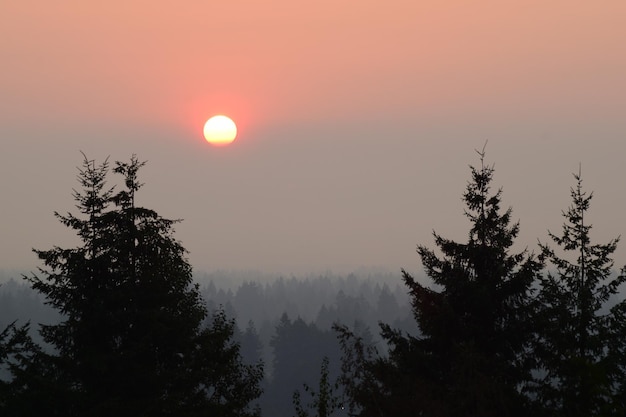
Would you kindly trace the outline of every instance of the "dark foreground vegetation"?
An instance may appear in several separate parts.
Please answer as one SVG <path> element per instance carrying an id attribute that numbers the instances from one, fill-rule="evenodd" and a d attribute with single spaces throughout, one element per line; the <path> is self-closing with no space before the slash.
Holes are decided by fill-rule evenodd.
<path id="1" fill-rule="evenodd" d="M 22 277 L 29 286 L 13 281 L 6 283 L 0 302 L 0 415 L 21 416 L 348 416 L 626 416 L 626 302 L 619 296 L 626 270 L 615 270 L 612 258 L 619 239 L 600 244 L 592 241 L 586 217 L 592 196 L 584 191 L 580 175 L 576 175 L 562 230 L 540 244 L 537 253 L 512 250 L 520 228 L 509 209 L 501 209 L 501 191 L 490 188 L 494 172 L 480 151 L 480 166 L 473 168 L 463 199 L 470 225 L 467 241 L 457 242 L 434 233 L 436 250 L 420 245 L 417 250 L 430 284 L 402 270 L 403 288 L 381 281 L 389 276 L 279 279 L 263 285 L 248 280 L 235 288 L 221 288 L 211 278 L 200 285 L 194 280 L 184 247 L 172 236 L 175 222 L 137 205 L 138 173 L 143 164 L 134 157 L 127 163 L 117 162 L 112 171 L 123 179 L 121 190 L 108 186 L 109 163 L 97 164 L 85 158 L 78 177 L 81 187 L 74 195 L 79 214 L 54 214 L 78 235 L 80 246 L 34 251 L 43 264 L 39 271 Z"/>

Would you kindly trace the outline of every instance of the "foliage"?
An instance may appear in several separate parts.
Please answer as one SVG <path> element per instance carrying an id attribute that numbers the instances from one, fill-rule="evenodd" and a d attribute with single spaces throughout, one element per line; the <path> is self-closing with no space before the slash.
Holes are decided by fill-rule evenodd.
<path id="1" fill-rule="evenodd" d="M 611 308 L 608 322 L 608 326 L 611 330 L 609 343 L 607 343 L 608 353 L 610 359 L 607 361 L 613 372 L 612 375 L 614 383 L 612 389 L 611 407 L 610 411 L 613 416 L 626 416 L 626 298 Z M 622 276 L 626 275 L 626 266 L 620 270 Z"/>
<path id="2" fill-rule="evenodd" d="M 200 378 L 208 396 L 208 402 L 204 407 L 203 415 L 223 417 L 250 416 L 257 416 L 261 413 L 258 405 L 252 405 L 253 401 L 261 395 L 260 383 L 263 378 L 263 368 L 260 362 L 253 364 L 244 364 L 240 352 L 240 345 L 233 340 L 236 327 L 234 319 L 227 319 L 223 310 L 214 312 L 211 325 L 200 334 L 200 346 L 202 350 L 202 359 L 194 369 Z"/>
<path id="3" fill-rule="evenodd" d="M 363 384 L 352 391 L 353 401 L 361 409 L 361 416 L 378 415 L 412 416 L 417 415 L 468 416 L 501 416 L 522 415 L 529 411 L 522 391 L 531 378 L 531 363 L 528 354 L 532 323 L 531 288 L 542 268 L 541 263 L 526 252 L 510 253 L 520 225 L 511 222 L 511 209 L 500 212 L 501 190 L 489 193 L 494 169 L 484 164 L 484 152 L 480 152 L 481 168 L 471 168 L 472 177 L 463 196 L 471 226 L 467 243 L 459 243 L 434 234 L 436 244 L 442 256 L 424 246 L 417 247 L 425 270 L 439 290 L 421 284 L 404 270 L 403 277 L 411 295 L 413 312 L 422 334 L 406 335 L 386 325 L 381 326 L 383 337 L 389 346 L 389 357 L 360 358 L 363 369 Z"/>
<path id="4" fill-rule="evenodd" d="M 117 162 L 113 171 L 123 177 L 124 186 L 119 192 L 105 184 L 109 170 L 108 160 L 99 165 L 85 158 L 78 176 L 82 189 L 73 193 L 80 215 L 54 213 L 61 223 L 75 231 L 82 244 L 70 249 L 56 247 L 46 251 L 34 250 L 45 266 L 39 274 L 26 277 L 35 289 L 44 295 L 48 303 L 60 311 L 64 320 L 58 324 L 42 326 L 43 339 L 54 348 L 53 353 L 37 352 L 25 368 L 25 375 L 31 375 L 38 369 L 45 378 L 40 384 L 55 386 L 55 398 L 38 398 L 49 407 L 49 414 L 88 416 L 137 416 L 206 415 L 211 405 L 220 409 L 211 415 L 256 415 L 258 411 L 246 409 L 248 402 L 259 395 L 258 384 L 261 372 L 257 366 L 241 366 L 238 346 L 230 342 L 234 324 L 218 313 L 209 327 L 203 327 L 207 312 L 197 286 L 193 282 L 185 248 L 173 236 L 173 226 L 177 221 L 162 218 L 157 212 L 136 205 L 136 194 L 142 185 L 136 177 L 143 164 L 134 155 L 128 163 Z M 37 394 L 30 390 L 22 395 L 26 398 Z"/>
<path id="5" fill-rule="evenodd" d="M 377 378 L 376 367 L 379 363 L 378 352 L 373 343 L 368 329 L 363 330 L 356 328 L 351 329 L 344 325 L 334 324 L 333 329 L 337 334 L 342 351 L 340 383 L 344 390 L 344 394 L 349 415 L 372 415 L 381 415 L 379 397 L 383 394 L 384 384 Z"/>
<path id="6" fill-rule="evenodd" d="M 571 189 L 572 204 L 563 214 L 565 221 L 560 236 L 549 232 L 549 236 L 560 252 L 545 244 L 541 244 L 542 256 L 556 269 L 542 278 L 539 298 L 541 309 L 541 331 L 535 351 L 541 372 L 538 382 L 537 395 L 543 405 L 552 415 L 575 416 L 592 416 L 613 414 L 612 405 L 613 389 L 620 380 L 616 366 L 619 361 L 611 348 L 622 345 L 624 335 L 614 332 L 624 322 L 616 319 L 620 308 L 608 311 L 607 302 L 617 294 L 619 286 L 626 280 L 626 274 L 612 277 L 614 263 L 611 256 L 616 249 L 619 238 L 612 240 L 605 244 L 592 244 L 590 235 L 591 225 L 585 220 L 593 194 L 583 192 L 581 175 L 575 175 L 576 186 Z"/>
<path id="7" fill-rule="evenodd" d="M 312 390 L 307 384 L 304 384 L 304 390 L 310 395 L 311 399 L 310 403 L 305 407 L 302 403 L 300 391 L 295 391 L 293 395 L 293 401 L 297 417 L 310 417 L 307 408 L 314 412 L 314 417 L 330 417 L 334 411 L 343 409 L 341 398 L 337 394 L 340 388 L 339 382 L 331 383 L 329 376 L 329 361 L 328 357 L 323 357 L 320 373 L 320 378 L 317 391 Z"/>
<path id="8" fill-rule="evenodd" d="M 34 343 L 29 334 L 29 324 L 18 328 L 13 325 L 11 330 L 12 334 L 11 341 L 7 344 L 12 346 L 7 357 L 6 363 L 11 377 L 3 383 L 2 399 L 0 401 L 0 410 L 3 415 L 18 416 L 65 416 L 65 411 L 72 408 L 71 400 L 59 384 L 60 379 L 55 367 L 50 366 L 50 356 L 43 351 L 41 347 Z"/>
<path id="9" fill-rule="evenodd" d="M 0 332 L 0 372 L 4 373 L 6 372 L 10 375 L 14 370 L 18 370 L 19 366 L 23 359 L 28 353 L 32 345 L 32 341 L 28 334 L 30 325 L 28 323 L 22 326 L 17 326 L 16 322 L 12 322 Z M 18 387 L 15 379 L 7 379 L 0 377 L 0 408 L 6 408 L 11 400 L 13 393 Z"/>

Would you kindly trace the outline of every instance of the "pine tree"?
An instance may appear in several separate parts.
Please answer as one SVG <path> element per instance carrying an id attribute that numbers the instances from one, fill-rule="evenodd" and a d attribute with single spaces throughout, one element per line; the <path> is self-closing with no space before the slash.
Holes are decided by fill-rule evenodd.
<path id="1" fill-rule="evenodd" d="M 208 328 L 203 326 L 207 313 L 197 285 L 192 282 L 191 267 L 186 258 L 186 250 L 173 236 L 174 220 L 165 219 L 156 212 L 136 205 L 136 195 L 142 184 L 138 182 L 138 171 L 145 164 L 133 156 L 129 163 L 117 162 L 113 171 L 123 177 L 124 186 L 119 192 L 105 184 L 110 167 L 107 161 L 99 165 L 85 158 L 78 176 L 82 189 L 73 193 L 80 216 L 55 214 L 64 225 L 75 230 L 82 244 L 72 249 L 35 250 L 46 267 L 40 269 L 40 274 L 27 277 L 34 288 L 43 294 L 49 303 L 61 312 L 64 320 L 60 324 L 43 326 L 41 333 L 45 341 L 55 349 L 53 354 L 38 356 L 63 399 L 50 406 L 51 410 L 67 416 L 152 416 L 207 415 L 211 404 L 221 406 L 212 415 L 256 415 L 258 411 L 246 409 L 246 404 L 260 394 L 257 388 L 263 372 L 259 367 L 241 365 L 238 345 L 231 343 L 234 325 L 219 314 Z M 234 400 L 226 391 L 231 388 L 242 395 Z M 238 391 L 233 387 L 244 384 L 247 389 Z"/>
<path id="2" fill-rule="evenodd" d="M 541 331 L 536 349 L 540 369 L 538 389 L 538 398 L 551 415 L 590 417 L 611 414 L 612 391 L 616 383 L 617 368 L 610 348 L 624 342 L 615 339 L 615 333 L 612 329 L 618 310 L 608 311 L 607 303 L 626 279 L 626 275 L 612 276 L 614 263 L 611 257 L 615 250 L 619 239 L 614 239 L 605 244 L 592 244 L 590 235 L 591 225 L 586 218 L 593 194 L 584 193 L 580 174 L 574 175 L 577 185 L 571 189 L 572 204 L 563 214 L 565 221 L 561 235 L 549 233 L 549 237 L 559 250 L 558 252 L 546 244 L 540 244 L 542 255 L 555 269 L 542 278 L 539 300 L 542 307 L 540 325 Z"/>
<path id="3" fill-rule="evenodd" d="M 403 269 L 403 278 L 410 292 L 413 312 L 420 329 L 420 335 L 405 335 L 387 325 L 382 325 L 382 335 L 390 347 L 389 356 L 366 360 L 365 375 L 376 380 L 366 382 L 357 402 L 363 416 L 385 415 L 408 416 L 420 415 L 451 416 L 505 416 L 524 415 L 528 412 L 527 401 L 522 391 L 531 378 L 528 353 L 532 332 L 531 288 L 542 268 L 541 263 L 525 251 L 513 254 L 511 249 L 519 230 L 519 223 L 511 223 L 511 208 L 501 213 L 501 189 L 492 194 L 490 190 L 494 168 L 484 164 L 484 152 L 479 152 L 481 164 L 479 168 L 471 167 L 472 178 L 463 196 L 467 208 L 465 213 L 471 224 L 467 243 L 459 243 L 434 234 L 436 244 L 442 255 L 422 245 L 418 250 L 426 273 L 433 280 L 434 287 L 424 286 Z"/>

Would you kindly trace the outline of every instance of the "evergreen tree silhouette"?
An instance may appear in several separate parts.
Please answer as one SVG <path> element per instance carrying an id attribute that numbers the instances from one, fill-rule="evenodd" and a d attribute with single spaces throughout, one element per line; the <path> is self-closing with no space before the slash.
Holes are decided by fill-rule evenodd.
<path id="1" fill-rule="evenodd" d="M 484 164 L 484 150 L 479 153 L 481 166 L 477 168 L 471 167 L 471 179 L 463 196 L 471 226 L 466 243 L 459 243 L 434 233 L 435 243 L 441 255 L 422 245 L 417 249 L 426 273 L 433 281 L 435 287 L 423 285 L 403 269 L 403 278 L 410 292 L 413 313 L 421 334 L 407 335 L 382 323 L 382 335 L 389 346 L 389 357 L 370 354 L 365 345 L 352 344 L 360 354 L 351 356 L 362 369 L 356 385 L 348 381 L 354 409 L 364 416 L 413 416 L 418 415 L 478 417 L 527 415 L 528 405 L 522 389 L 531 381 L 531 361 L 528 355 L 532 334 L 532 286 L 537 280 L 543 265 L 534 256 L 525 252 L 512 253 L 511 248 L 519 231 L 519 223 L 511 223 L 511 209 L 501 211 L 501 190 L 492 193 L 490 189 L 495 168 Z M 344 330 L 340 337 L 348 341 L 351 335 Z M 344 353 L 352 347 L 344 342 Z"/>
<path id="2" fill-rule="evenodd" d="M 44 264 L 39 273 L 26 277 L 35 289 L 44 295 L 48 303 L 60 311 L 64 319 L 59 324 L 42 326 L 41 333 L 45 341 L 53 347 L 53 353 L 38 352 L 26 368 L 25 377 L 37 370 L 48 380 L 32 386 L 55 386 L 55 397 L 51 399 L 31 390 L 24 392 L 24 398 L 35 398 L 46 415 L 85 416 L 121 416 L 256 415 L 259 411 L 248 407 L 249 402 L 260 394 L 258 384 L 263 375 L 259 365 L 242 365 L 238 345 L 232 341 L 234 325 L 223 313 L 214 315 L 208 327 L 203 325 L 207 318 L 207 311 L 191 273 L 185 249 L 173 236 L 173 227 L 177 221 L 163 218 L 157 212 L 136 205 L 136 196 L 142 185 L 138 180 L 138 171 L 145 165 L 133 155 L 128 163 L 116 162 L 113 172 L 122 176 L 124 185 L 120 191 L 107 186 L 108 161 L 98 165 L 85 157 L 78 178 L 82 189 L 73 192 L 80 215 L 54 213 L 61 223 L 75 231 L 81 241 L 78 247 L 67 249 L 34 250 Z"/>
<path id="3" fill-rule="evenodd" d="M 549 236 L 556 249 L 541 243 L 542 256 L 555 268 L 554 272 L 549 272 L 542 279 L 539 297 L 541 312 L 538 325 L 541 330 L 535 351 L 541 373 L 538 382 L 537 396 L 550 415 L 561 416 L 586 416 L 615 415 L 612 404 L 613 390 L 619 381 L 615 353 L 608 348 L 623 345 L 623 336 L 614 332 L 620 321 L 616 319 L 617 310 L 608 311 L 607 301 L 617 293 L 619 287 L 626 279 L 624 274 L 612 277 L 614 263 L 611 256 L 615 252 L 619 238 L 614 239 L 605 244 L 595 244 L 591 242 L 590 231 L 592 227 L 586 218 L 593 194 L 584 192 L 582 186 L 581 174 L 574 175 L 577 185 L 570 190 L 572 204 L 563 214 L 565 221 L 560 236 L 549 232 Z"/>

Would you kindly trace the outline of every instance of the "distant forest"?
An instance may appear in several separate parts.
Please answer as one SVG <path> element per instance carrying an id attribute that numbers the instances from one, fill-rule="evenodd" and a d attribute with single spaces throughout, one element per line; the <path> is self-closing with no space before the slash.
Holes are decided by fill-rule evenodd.
<path id="1" fill-rule="evenodd" d="M 389 323 L 402 330 L 414 333 L 417 327 L 412 317 L 408 294 L 399 274 L 363 270 L 345 276 L 333 274 L 283 277 L 272 277 L 262 273 L 228 271 L 200 272 L 194 276 L 209 310 L 214 311 L 223 308 L 227 316 L 236 319 L 235 339 L 240 343 L 243 360 L 250 365 L 262 360 L 265 365 L 264 391 L 259 400 L 264 415 L 289 415 L 293 414 L 292 394 L 304 384 L 313 385 L 318 381 L 323 357 L 330 358 L 330 372 L 334 379 L 340 375 L 340 345 L 332 326 L 337 323 L 368 329 L 373 342 L 383 347 L 378 331 L 379 322 Z M 44 304 L 44 299 L 21 278 L 21 273 L 0 270 L 0 330 L 13 321 L 52 324 L 62 319 L 56 310 Z M 35 327 L 31 327 L 31 335 L 36 341 L 42 343 Z M 283 380 L 272 377 L 276 372 Z"/>

